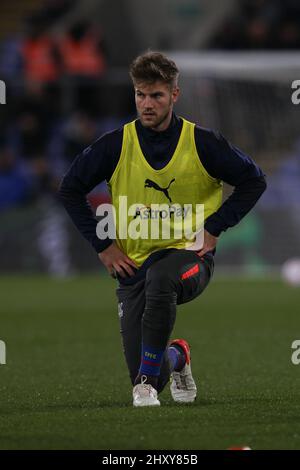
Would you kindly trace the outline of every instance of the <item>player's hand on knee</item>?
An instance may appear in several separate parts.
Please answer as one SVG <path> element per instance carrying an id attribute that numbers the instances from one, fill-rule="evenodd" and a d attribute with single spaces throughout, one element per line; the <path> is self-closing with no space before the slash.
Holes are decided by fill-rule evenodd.
<path id="1" fill-rule="evenodd" d="M 206 253 L 215 249 L 217 244 L 218 238 L 210 234 L 210 233 L 205 230 L 204 229 L 204 234 L 203 247 L 197 253 L 200 257 L 206 254 Z"/>
<path id="2" fill-rule="evenodd" d="M 132 260 L 126 255 L 122 252 L 114 241 L 111 245 L 102 252 L 98 254 L 99 260 L 103 263 L 107 270 L 110 275 L 115 278 L 117 273 L 122 277 L 133 276 L 137 267 L 134 261 Z"/>

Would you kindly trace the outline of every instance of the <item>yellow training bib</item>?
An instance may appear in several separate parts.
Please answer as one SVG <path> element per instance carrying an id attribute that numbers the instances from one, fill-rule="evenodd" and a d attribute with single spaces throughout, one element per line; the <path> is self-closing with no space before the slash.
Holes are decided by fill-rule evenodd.
<path id="1" fill-rule="evenodd" d="M 194 133 L 195 124 L 183 119 L 183 125 L 177 147 L 171 159 L 165 167 L 159 170 L 152 169 L 142 152 L 139 142 L 134 121 L 124 125 L 123 141 L 121 155 L 117 166 L 108 184 L 112 199 L 112 203 L 116 212 L 116 242 L 125 254 L 136 262 L 139 267 L 151 253 L 166 248 L 185 248 L 192 244 L 195 237 L 191 240 L 187 238 L 183 230 L 183 224 L 188 221 L 188 217 L 192 215 L 193 219 L 193 226 L 195 230 L 195 212 L 196 204 L 204 204 L 204 220 L 220 207 L 222 200 L 222 183 L 209 175 L 200 161 L 195 144 Z"/>

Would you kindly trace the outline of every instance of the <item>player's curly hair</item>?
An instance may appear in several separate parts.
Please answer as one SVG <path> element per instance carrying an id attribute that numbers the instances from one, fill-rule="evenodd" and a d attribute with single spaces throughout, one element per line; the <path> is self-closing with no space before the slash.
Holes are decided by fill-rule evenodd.
<path id="1" fill-rule="evenodd" d="M 175 62 L 170 59 L 165 55 L 159 52 L 147 51 L 134 59 L 130 66 L 129 73 L 133 83 L 153 83 L 157 81 L 161 81 L 168 84 L 172 87 L 177 85 L 177 81 L 179 74 L 179 72 Z"/>

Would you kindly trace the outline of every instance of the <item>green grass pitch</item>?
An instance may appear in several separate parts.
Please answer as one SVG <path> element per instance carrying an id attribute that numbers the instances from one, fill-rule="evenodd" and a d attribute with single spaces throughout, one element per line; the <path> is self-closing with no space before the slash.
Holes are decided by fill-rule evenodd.
<path id="1" fill-rule="evenodd" d="M 64 281 L 52 280 L 45 277 L 2 277 L 0 304 L 0 339 L 6 342 L 8 364 L 0 366 L 0 449 L 225 449 L 231 446 L 247 445 L 254 449 L 300 449 L 300 367 L 291 363 L 291 342 L 300 338 L 300 289 L 285 286 L 279 281 L 230 280 L 215 278 L 201 297 L 192 302 L 179 307 L 174 335 L 188 339 L 192 347 L 193 373 L 198 385 L 198 398 L 194 405 L 173 404 L 168 387 L 161 395 L 161 407 L 152 409 L 132 409 L 131 388 L 122 353 L 113 279 L 101 275 L 81 277 Z"/>

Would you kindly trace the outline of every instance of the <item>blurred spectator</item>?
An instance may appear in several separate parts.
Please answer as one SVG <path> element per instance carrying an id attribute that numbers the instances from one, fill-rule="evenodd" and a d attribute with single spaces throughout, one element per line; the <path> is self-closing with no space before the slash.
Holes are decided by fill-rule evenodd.
<path id="1" fill-rule="evenodd" d="M 60 49 L 62 60 L 63 71 L 68 75 L 75 76 L 83 76 L 97 78 L 104 73 L 106 66 L 102 48 L 102 41 L 98 34 L 91 27 L 89 23 L 82 22 L 74 25 L 60 43 Z"/>
<path id="2" fill-rule="evenodd" d="M 276 171 L 268 177 L 268 189 L 259 203 L 259 205 L 265 208 L 283 208 L 287 211 L 289 210 L 293 216 L 298 222 L 300 229 L 300 212 L 298 209 L 300 201 L 300 138 L 294 144 L 292 152 L 284 157 Z"/>
<path id="3" fill-rule="evenodd" d="M 0 144 L 0 211 L 6 209 L 10 208 L 23 203 L 28 199 L 30 190 L 29 181 L 21 165 L 17 161 L 15 155 L 12 150 L 4 144 Z"/>
<path id="4" fill-rule="evenodd" d="M 64 129 L 64 133 L 65 149 L 64 154 L 67 161 L 68 161 L 68 166 L 72 160 L 95 140 L 98 136 L 96 121 L 90 116 L 84 112 L 78 111 L 73 113 L 67 123 Z"/>
<path id="5" fill-rule="evenodd" d="M 55 191 L 56 183 L 51 171 L 51 167 L 48 160 L 48 151 L 53 123 L 53 117 L 45 100 L 42 87 L 38 86 L 30 88 L 19 103 L 17 111 L 16 127 L 15 129 L 18 153 L 25 163 L 32 176 L 34 194 L 37 196 L 41 193 L 46 193 Z"/>
<path id="6" fill-rule="evenodd" d="M 54 41 L 47 31 L 47 23 L 42 21 L 32 20 L 28 23 L 28 30 L 22 46 L 22 55 L 25 79 L 30 82 L 47 83 L 55 81 L 59 78 L 59 69 L 58 56 L 55 43 Z"/>
<path id="7" fill-rule="evenodd" d="M 17 109 L 17 121 L 16 121 L 18 129 L 20 146 L 20 152 L 23 158 L 27 160 L 32 160 L 44 154 L 46 150 L 48 132 L 49 128 L 48 110 L 45 104 L 42 88 L 38 87 L 34 87 L 29 89 L 19 102 Z"/>
<path id="8" fill-rule="evenodd" d="M 59 46 L 62 71 L 65 77 L 67 85 L 68 97 L 68 109 L 72 103 L 74 109 L 81 109 L 89 112 L 93 112 L 96 114 L 99 110 L 99 94 L 101 91 L 101 84 L 100 79 L 106 71 L 106 63 L 104 55 L 102 39 L 99 34 L 93 29 L 89 23 L 84 22 L 75 24 L 61 40 Z"/>
<path id="9" fill-rule="evenodd" d="M 8 37 L 3 41 L 1 42 L 0 55 L 0 74 L 2 79 L 9 80 L 21 79 L 22 67 L 22 46 L 23 40 L 21 36 L 17 35 L 13 35 Z"/>

